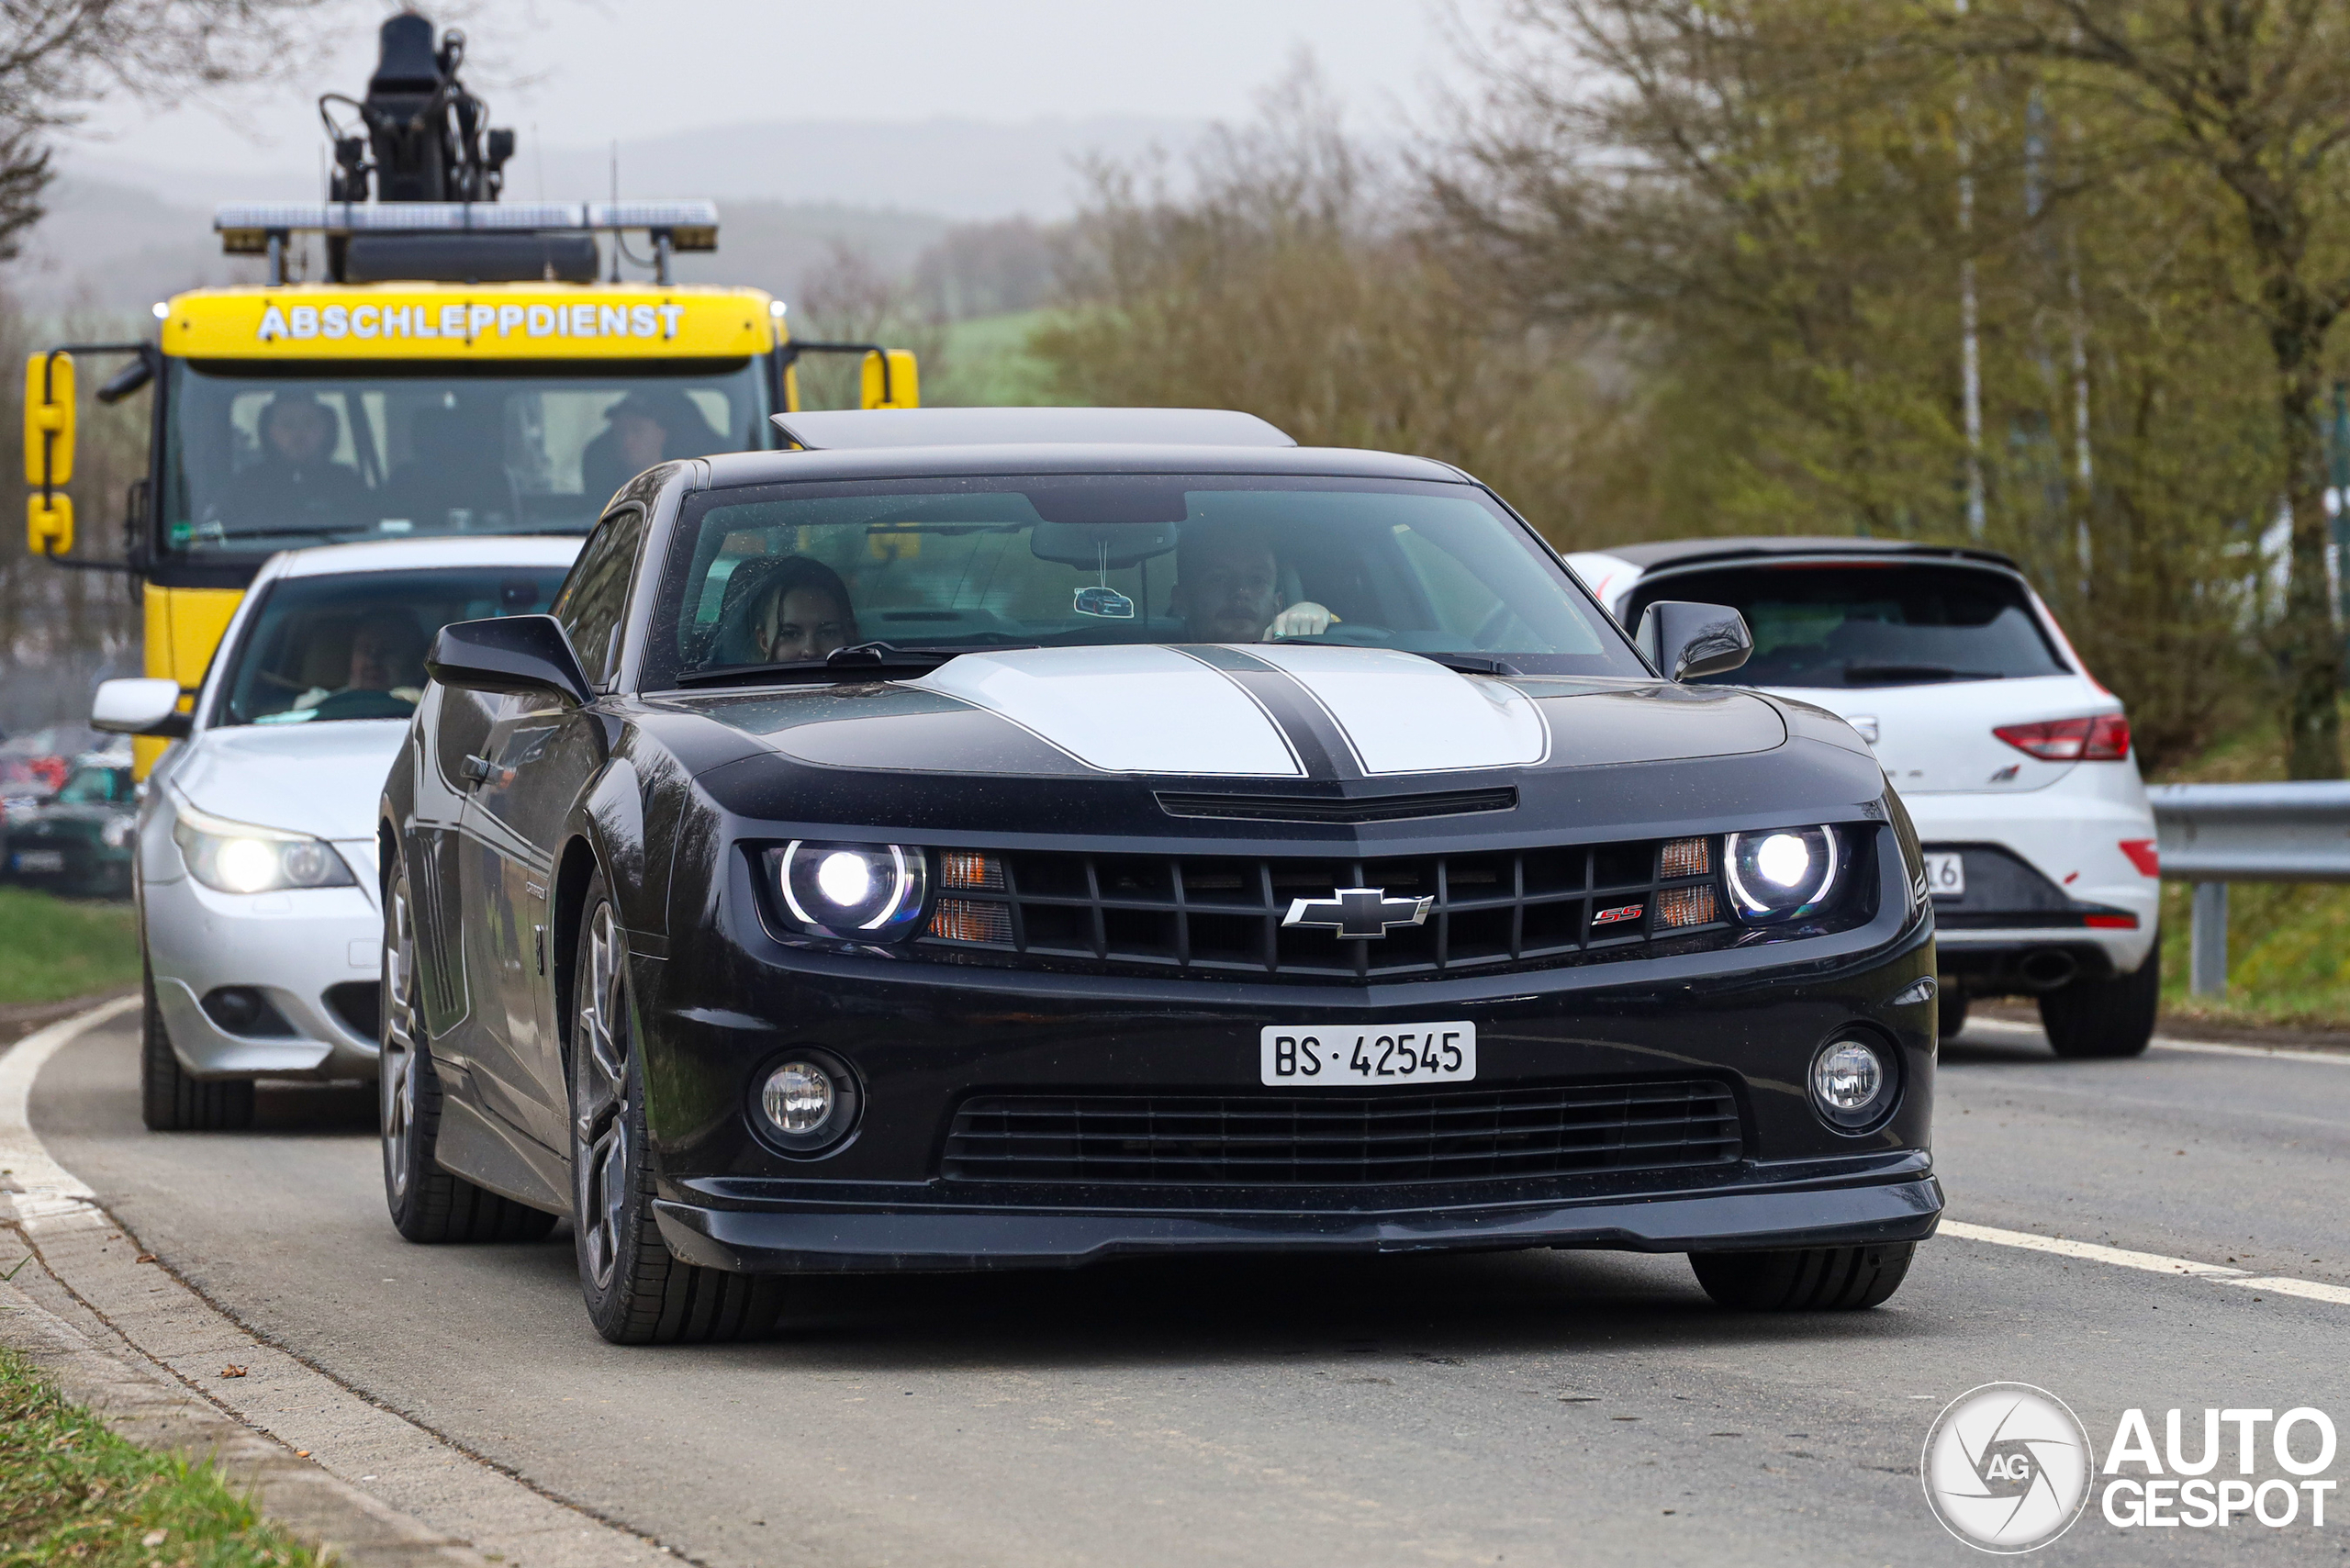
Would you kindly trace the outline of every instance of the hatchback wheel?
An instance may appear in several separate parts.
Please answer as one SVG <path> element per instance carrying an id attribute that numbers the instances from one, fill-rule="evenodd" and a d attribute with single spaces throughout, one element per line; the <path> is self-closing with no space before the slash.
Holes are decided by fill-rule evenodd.
<path id="1" fill-rule="evenodd" d="M 1856 1310 L 1874 1307 L 1891 1297 L 1902 1283 L 1915 1250 L 1914 1242 L 1874 1246 L 1746 1252 L 1691 1253 L 1690 1262 L 1701 1286 L 1719 1305 L 1736 1310 L 1759 1311 Z"/>
<path id="2" fill-rule="evenodd" d="M 661 1238 L 653 1212 L 655 1189 L 649 1160 L 639 1051 L 625 965 L 624 941 L 599 871 L 590 884 L 572 973 L 573 995 L 569 1045 L 576 1243 L 583 1294 L 590 1318 L 606 1340 L 628 1344 L 722 1341 L 754 1336 L 771 1328 L 783 1301 L 783 1280 L 690 1266 L 673 1256 Z"/>
<path id="3" fill-rule="evenodd" d="M 142 958 L 143 1001 L 141 1065 L 142 1122 L 151 1131 L 240 1130 L 250 1126 L 253 1116 L 254 1085 L 250 1080 L 207 1081 L 189 1075 L 179 1062 L 159 1008 L 151 969 Z"/>
<path id="4" fill-rule="evenodd" d="M 2160 946 L 2158 940 L 2137 972 L 2104 980 L 2077 979 L 2038 998 L 2044 1032 L 2056 1055 L 2072 1059 L 2136 1057 L 2145 1050 L 2156 1025 L 2160 990 Z"/>
<path id="5" fill-rule="evenodd" d="M 536 1241 L 549 1234 L 557 1217 L 496 1194 L 440 1168 L 434 1157 L 442 1100 L 419 1003 L 417 929 L 405 867 L 396 863 L 386 896 L 379 1052 L 379 1126 L 387 1205 L 395 1228 L 412 1242 Z"/>

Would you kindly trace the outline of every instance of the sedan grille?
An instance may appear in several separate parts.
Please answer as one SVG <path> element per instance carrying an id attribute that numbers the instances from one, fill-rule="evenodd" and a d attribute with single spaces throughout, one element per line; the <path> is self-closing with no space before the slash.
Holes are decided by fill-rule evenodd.
<path id="1" fill-rule="evenodd" d="M 1140 966 L 1199 974 L 1349 980 L 1548 964 L 1728 928 L 1728 902 L 1718 887 L 1716 840 L 1689 838 L 1610 845 L 1387 858 L 1155 857 L 1052 852 L 942 854 L 941 894 L 922 944 L 923 947 L 996 952 L 1093 967 Z M 1389 902 L 1427 900 L 1424 921 L 1400 916 L 1379 939 L 1349 936 L 1328 925 L 1283 924 L 1296 900 L 1329 902 L 1340 889 L 1381 889 Z"/>
<path id="2" fill-rule="evenodd" d="M 940 1171 L 950 1182 L 1341 1186 L 1548 1177 L 1726 1165 L 1741 1158 L 1742 1139 L 1735 1101 L 1727 1085 L 1711 1080 L 1408 1093 L 1281 1095 L 991 1094 L 968 1100 L 954 1117 Z"/>

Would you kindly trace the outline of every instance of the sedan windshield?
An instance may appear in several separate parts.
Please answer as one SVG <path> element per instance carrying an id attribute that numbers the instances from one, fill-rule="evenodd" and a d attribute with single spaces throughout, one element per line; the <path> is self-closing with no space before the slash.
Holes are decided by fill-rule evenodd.
<path id="1" fill-rule="evenodd" d="M 544 611 L 568 569 L 559 565 L 379 572 L 282 578 L 269 585 L 257 613 L 250 619 L 233 654 L 209 722 L 215 725 L 262 724 L 409 717 L 425 684 L 423 657 L 439 628 L 453 622 Z"/>
<path id="2" fill-rule="evenodd" d="M 1283 642 L 1397 649 L 1521 673 L 1638 676 L 1646 671 L 1605 616 L 1524 526 L 1473 486 L 1422 482 L 1210 476 L 1058 476 L 779 486 L 715 494 L 685 512 L 655 613 L 641 685 L 648 689 L 771 666 L 816 665 L 845 647 L 879 642 L 900 650 L 975 650 L 991 647 Z"/>
<path id="3" fill-rule="evenodd" d="M 260 553 L 307 543 L 415 535 L 587 532 L 620 485 L 657 461 L 769 445 L 765 380 L 751 360 L 673 366 L 633 364 L 568 366 L 545 373 L 478 373 L 450 365 L 327 367 L 298 375 L 275 364 L 254 375 L 230 364 L 173 363 L 162 508 L 167 546 L 195 554 Z"/>
<path id="4" fill-rule="evenodd" d="M 1792 564 L 1718 568 L 1643 581 L 1626 610 L 1629 624 L 1655 599 L 1674 599 L 1729 605 L 1743 614 L 1754 639 L 1754 652 L 1742 668 L 1702 679 L 1717 684 L 1824 688 L 1874 687 L 2046 676 L 2068 673 L 2042 630 L 2020 584 L 2001 571 L 1935 565 Z"/>

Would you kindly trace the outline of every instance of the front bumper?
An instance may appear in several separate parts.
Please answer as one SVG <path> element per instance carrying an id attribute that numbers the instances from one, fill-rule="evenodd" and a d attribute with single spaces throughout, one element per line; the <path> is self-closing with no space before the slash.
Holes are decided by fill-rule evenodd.
<path id="1" fill-rule="evenodd" d="M 147 881 L 140 890 L 143 932 L 161 1014 L 184 1070 L 199 1079 L 258 1078 L 369 1079 L 376 1074 L 377 1039 L 352 1024 L 335 1002 L 354 995 L 338 989 L 379 983 L 382 920 L 368 889 L 356 886 L 247 895 L 218 892 L 184 875 L 167 881 Z M 291 1034 L 235 1034 L 225 1029 L 203 1009 L 201 998 L 227 985 L 260 990 L 292 1030 Z"/>

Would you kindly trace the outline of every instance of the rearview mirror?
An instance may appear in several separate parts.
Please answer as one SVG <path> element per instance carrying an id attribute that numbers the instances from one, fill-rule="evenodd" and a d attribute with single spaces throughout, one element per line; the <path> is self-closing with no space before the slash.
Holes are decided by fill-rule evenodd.
<path id="1" fill-rule="evenodd" d="M 64 353 L 43 351 L 28 356 L 24 404 L 24 477 L 31 491 L 28 504 L 28 550 L 36 556 L 70 554 L 73 546 L 74 532 L 70 498 L 55 490 L 72 478 L 75 442 L 73 357 Z"/>
<path id="2" fill-rule="evenodd" d="M 1651 603 L 1643 613 L 1635 639 L 1641 651 L 1670 678 L 1676 682 L 1729 671 L 1744 666 L 1752 650 L 1752 637 L 1740 613 L 1733 608 L 1712 604 L 1667 600 Z"/>
<path id="3" fill-rule="evenodd" d="M 183 690 L 174 679 L 154 678 L 129 678 L 106 680 L 99 685 L 94 697 L 91 719 L 92 727 L 103 732 L 171 739 L 183 738 L 191 733 L 191 716 L 177 710 Z"/>
<path id="4" fill-rule="evenodd" d="M 455 622 L 442 628 L 424 663 L 431 678 L 447 687 L 505 694 L 548 694 L 585 706 L 594 696 L 562 624 L 551 615 L 528 615 Z"/>
<path id="5" fill-rule="evenodd" d="M 861 407 L 866 409 L 918 408 L 920 404 L 918 370 L 915 354 L 907 350 L 868 351 L 863 357 L 861 386 Z"/>

